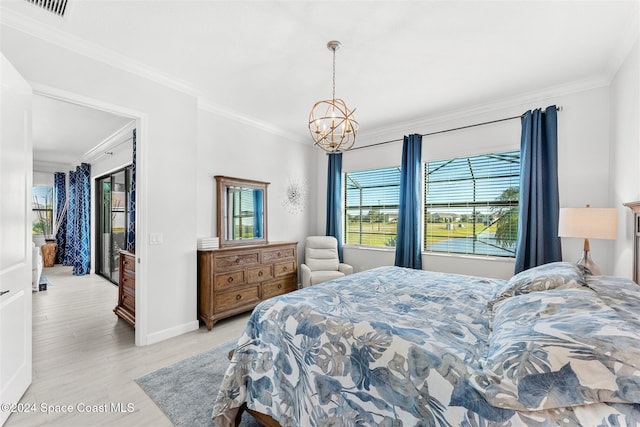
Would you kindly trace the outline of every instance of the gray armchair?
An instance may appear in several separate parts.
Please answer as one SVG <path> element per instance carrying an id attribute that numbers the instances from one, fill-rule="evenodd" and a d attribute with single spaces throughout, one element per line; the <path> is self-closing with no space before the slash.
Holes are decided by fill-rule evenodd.
<path id="1" fill-rule="evenodd" d="M 331 236 L 310 236 L 306 238 L 305 255 L 305 263 L 301 264 L 302 282 L 302 286 L 306 287 L 354 273 L 353 272 L 353 267 L 347 264 L 340 263 L 337 250 L 337 241 L 335 237 Z"/>

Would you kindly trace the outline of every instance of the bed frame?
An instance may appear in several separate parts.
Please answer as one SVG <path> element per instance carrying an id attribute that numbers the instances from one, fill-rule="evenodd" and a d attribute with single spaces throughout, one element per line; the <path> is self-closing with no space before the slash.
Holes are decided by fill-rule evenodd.
<path id="1" fill-rule="evenodd" d="M 238 427 L 240 425 L 243 412 L 247 412 L 258 421 L 264 425 L 264 427 L 282 427 L 279 423 L 270 416 L 256 411 L 248 408 L 246 403 L 240 407 L 238 412 L 234 421 L 234 427 Z M 235 349 L 232 349 L 228 354 L 228 360 L 231 360 L 234 353 Z"/>

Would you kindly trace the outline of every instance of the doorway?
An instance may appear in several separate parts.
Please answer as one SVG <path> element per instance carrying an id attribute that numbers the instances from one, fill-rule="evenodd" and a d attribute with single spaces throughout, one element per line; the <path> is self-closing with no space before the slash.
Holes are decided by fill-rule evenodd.
<path id="1" fill-rule="evenodd" d="M 128 166 L 122 169 L 100 177 L 96 179 L 96 245 L 96 273 L 117 285 L 119 278 L 119 252 L 127 249 L 126 240 L 129 230 L 128 218 L 130 213 L 129 208 L 129 196 L 131 191 L 132 173 L 132 166 Z"/>

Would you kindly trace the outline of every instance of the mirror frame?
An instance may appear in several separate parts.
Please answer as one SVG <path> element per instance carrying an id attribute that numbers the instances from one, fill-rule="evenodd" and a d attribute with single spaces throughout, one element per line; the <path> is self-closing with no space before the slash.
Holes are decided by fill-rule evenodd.
<path id="1" fill-rule="evenodd" d="M 266 182 L 229 177 L 227 176 L 217 175 L 213 177 L 216 179 L 217 205 L 217 233 L 219 240 L 219 247 L 224 247 L 248 245 L 264 244 L 268 243 L 267 198 L 267 187 L 270 183 Z M 227 221 L 227 198 L 224 196 L 228 187 L 240 187 L 263 190 L 263 237 L 259 238 L 249 239 L 233 240 L 228 238 L 226 225 Z"/>

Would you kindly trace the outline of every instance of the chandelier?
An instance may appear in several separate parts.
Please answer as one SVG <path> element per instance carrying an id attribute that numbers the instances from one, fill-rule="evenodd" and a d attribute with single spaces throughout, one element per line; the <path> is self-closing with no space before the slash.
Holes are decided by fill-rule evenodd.
<path id="1" fill-rule="evenodd" d="M 340 41 L 328 41 L 327 48 L 333 52 L 333 86 L 332 99 L 328 100 L 318 101 L 313 107 L 309 116 L 309 129 L 315 145 L 330 153 L 335 153 L 349 150 L 355 144 L 355 137 L 359 126 L 357 121 L 353 117 L 353 113 L 356 109 L 350 110 L 342 99 L 336 99 L 335 94 L 335 51 L 341 47 Z"/>

